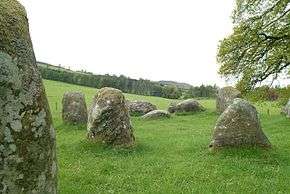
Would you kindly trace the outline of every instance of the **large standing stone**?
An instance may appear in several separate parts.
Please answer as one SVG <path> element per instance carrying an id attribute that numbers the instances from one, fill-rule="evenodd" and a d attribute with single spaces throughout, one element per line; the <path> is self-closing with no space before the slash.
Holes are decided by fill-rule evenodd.
<path id="1" fill-rule="evenodd" d="M 193 99 L 187 99 L 189 100 L 185 100 L 176 104 L 175 106 L 175 108 L 173 104 L 170 105 L 172 106 L 170 110 L 171 113 L 194 113 L 202 111 L 206 110 L 205 109 L 199 102 Z"/>
<path id="2" fill-rule="evenodd" d="M 88 137 L 89 139 L 103 142 L 107 144 L 119 147 L 128 147 L 133 145 L 135 140 L 133 133 L 133 129 L 131 125 L 130 118 L 127 107 L 125 103 L 125 98 L 121 91 L 113 88 L 101 88 L 95 96 L 91 107 L 89 112 L 88 129 Z"/>
<path id="3" fill-rule="evenodd" d="M 128 107 L 130 114 L 130 115 L 135 116 L 141 116 L 146 114 L 151 111 L 156 110 L 157 110 L 157 107 L 151 103 L 150 102 L 142 101 L 127 101 L 126 103 Z"/>
<path id="4" fill-rule="evenodd" d="M 142 116 L 143 119 L 149 120 L 154 119 L 169 118 L 171 117 L 170 113 L 166 111 L 162 110 L 155 110 L 153 111 L 152 111 Z"/>
<path id="5" fill-rule="evenodd" d="M 216 108 L 218 113 L 223 113 L 226 108 L 232 103 L 235 98 L 240 98 L 241 96 L 241 92 L 235 88 L 230 86 L 222 88 L 221 88 L 218 92 L 216 100 Z"/>
<path id="6" fill-rule="evenodd" d="M 20 193 L 57 193 L 57 166 L 56 155 L 55 132 L 52 123 L 51 115 L 41 78 L 39 71 L 37 67 L 29 32 L 27 17 L 24 7 L 15 0 L 1 0 L 0 3 L 0 193 Z"/>
<path id="7" fill-rule="evenodd" d="M 290 118 L 290 99 L 285 106 L 285 107 L 282 108 L 281 113 L 285 115 L 286 115 L 287 118 Z"/>
<path id="8" fill-rule="evenodd" d="M 65 123 L 78 124 L 86 124 L 88 115 L 87 114 L 87 108 L 85 100 L 85 96 L 83 93 L 79 92 L 66 92 L 63 97 L 62 104 L 63 104 L 62 115 L 63 120 Z"/>
<path id="9" fill-rule="evenodd" d="M 217 121 L 216 125 L 214 129 L 213 139 L 210 145 L 211 148 L 216 149 L 223 147 L 232 147 L 251 146 L 270 147 L 271 145 L 269 141 L 263 132 L 261 126 L 260 121 L 258 117 L 258 114 L 255 107 L 245 100 L 241 99 L 235 99 L 233 103 L 224 111 Z"/>

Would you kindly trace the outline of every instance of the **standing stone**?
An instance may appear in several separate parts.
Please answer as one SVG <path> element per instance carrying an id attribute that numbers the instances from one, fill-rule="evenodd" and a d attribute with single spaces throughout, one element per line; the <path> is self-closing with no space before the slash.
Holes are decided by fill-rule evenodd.
<path id="1" fill-rule="evenodd" d="M 63 107 L 62 112 L 62 116 L 63 120 L 65 123 L 76 124 L 86 124 L 88 115 L 87 114 L 87 108 L 85 100 L 85 96 L 83 93 L 79 92 L 68 92 L 64 94 L 62 102 Z"/>
<path id="2" fill-rule="evenodd" d="M 251 146 L 268 147 L 272 147 L 268 139 L 262 130 L 259 118 L 258 119 L 258 114 L 255 107 L 245 100 L 237 98 L 222 114 L 217 121 L 216 125 L 214 130 L 213 139 L 209 147 L 216 149 L 224 147 L 232 147 Z"/>
<path id="3" fill-rule="evenodd" d="M 153 104 L 149 102 L 143 101 L 127 101 L 126 103 L 129 110 L 130 115 L 133 116 L 141 116 L 146 114 L 151 111 L 156 110 L 157 110 L 157 107 Z"/>
<path id="4" fill-rule="evenodd" d="M 229 86 L 227 87 L 221 88 L 218 92 L 216 102 L 216 107 L 217 111 L 219 114 L 223 113 L 226 108 L 231 104 L 235 98 L 241 98 L 241 92 L 233 87 Z"/>
<path id="5" fill-rule="evenodd" d="M 0 3 L 0 193 L 9 193 L 13 194 L 30 193 L 57 193 L 57 169 L 55 135 L 50 111 L 41 78 L 36 62 L 29 33 L 28 23 L 26 13 L 24 7 L 15 0 L 1 0 Z"/>
<path id="6" fill-rule="evenodd" d="M 282 108 L 281 113 L 281 114 L 286 115 L 287 118 L 290 118 L 290 100 L 288 100 L 287 105 L 286 103 L 285 107 Z"/>
<path id="7" fill-rule="evenodd" d="M 125 98 L 121 91 L 113 88 L 109 88 L 105 87 L 98 91 L 93 100 L 92 106 L 89 111 L 88 128 L 88 138 L 92 140 L 100 141 L 106 144 L 119 147 L 129 147 L 134 144 L 135 140 L 133 133 L 133 129 L 131 125 L 129 113 L 127 107 L 125 103 Z"/>

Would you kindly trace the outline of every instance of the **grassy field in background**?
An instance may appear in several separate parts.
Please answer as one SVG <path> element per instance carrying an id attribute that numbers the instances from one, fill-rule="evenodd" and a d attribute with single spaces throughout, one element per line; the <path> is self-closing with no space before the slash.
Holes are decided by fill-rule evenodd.
<path id="1" fill-rule="evenodd" d="M 61 100 L 65 91 L 80 91 L 84 93 L 89 107 L 96 89 L 72 85 L 59 82 L 44 80 L 46 91 L 50 105 L 57 134 L 57 141 L 59 168 L 59 193 L 73 194 L 106 193 L 239 193 L 290 193 L 290 120 L 280 115 L 279 108 L 273 104 L 267 103 L 257 105 L 264 131 L 273 145 L 273 149 L 269 151 L 257 149 L 231 149 L 216 153 L 209 152 L 208 147 L 215 122 L 218 116 L 215 112 L 215 100 L 201 100 L 200 102 L 206 107 L 207 111 L 193 115 L 179 116 L 174 116 L 170 119 L 151 121 L 144 121 L 133 116 L 132 121 L 135 130 L 136 146 L 129 150 L 118 150 L 98 144 L 92 144 L 86 140 L 86 126 L 71 126 L 63 124 L 61 118 Z M 146 100 L 155 104 L 161 109 L 166 109 L 171 100 L 155 97 L 151 97 L 126 94 L 127 99 Z"/>

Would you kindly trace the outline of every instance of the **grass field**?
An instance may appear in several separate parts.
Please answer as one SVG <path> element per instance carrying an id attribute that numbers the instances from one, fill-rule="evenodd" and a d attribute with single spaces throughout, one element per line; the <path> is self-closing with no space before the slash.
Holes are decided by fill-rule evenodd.
<path id="1" fill-rule="evenodd" d="M 290 120 L 279 114 L 279 108 L 269 103 L 257 105 L 260 115 L 264 131 L 273 145 L 273 149 L 269 151 L 257 149 L 231 149 L 216 153 L 209 152 L 208 147 L 215 122 L 218 116 L 215 112 L 215 100 L 203 100 L 199 101 L 207 108 L 207 111 L 193 115 L 181 116 L 174 116 L 170 119 L 154 121 L 144 121 L 139 118 L 132 118 L 135 136 L 137 140 L 136 146 L 130 150 L 118 150 L 98 144 L 92 144 L 86 140 L 86 126 L 72 126 L 64 125 L 61 120 L 61 101 L 64 91 L 82 91 L 86 96 L 88 107 L 97 89 L 44 80 L 57 134 L 57 139 L 59 170 L 59 187 L 60 193 L 74 194 L 107 193 L 238 193 L 290 193 Z M 155 104 L 161 109 L 166 109 L 171 100 L 154 97 L 149 97 L 126 94 L 127 100 L 140 99 L 147 100 Z"/>

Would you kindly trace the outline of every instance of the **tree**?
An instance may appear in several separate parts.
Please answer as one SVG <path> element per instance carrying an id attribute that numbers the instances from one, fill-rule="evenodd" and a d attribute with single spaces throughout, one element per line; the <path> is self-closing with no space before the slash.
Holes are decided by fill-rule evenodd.
<path id="1" fill-rule="evenodd" d="M 163 97 L 171 99 L 177 99 L 181 97 L 182 93 L 180 89 L 179 89 L 174 85 L 166 85 L 165 87 L 164 85 L 163 92 Z"/>
<path id="2" fill-rule="evenodd" d="M 237 87 L 243 91 L 247 91 L 253 88 L 256 84 L 261 82 L 268 78 L 272 77 L 273 79 L 277 78 L 280 73 L 283 73 L 283 70 L 287 70 L 290 65 L 290 0 L 236 0 L 236 6 L 233 13 L 233 17 L 234 29 L 232 34 L 221 42 L 219 46 L 217 58 L 218 61 L 221 65 L 219 72 L 223 76 L 236 78 L 238 81 Z"/>

